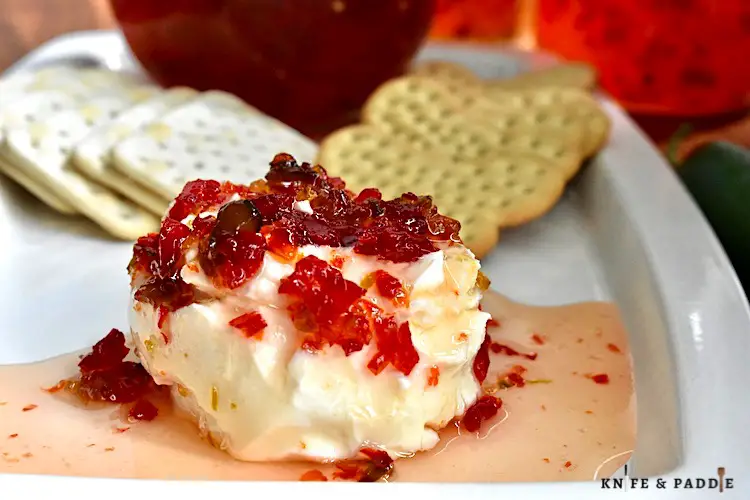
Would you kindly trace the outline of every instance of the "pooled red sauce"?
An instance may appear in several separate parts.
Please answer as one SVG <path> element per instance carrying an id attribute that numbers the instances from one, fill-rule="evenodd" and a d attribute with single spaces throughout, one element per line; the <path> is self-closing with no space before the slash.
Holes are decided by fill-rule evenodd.
<path id="1" fill-rule="evenodd" d="M 478 433 L 469 431 L 465 427 L 449 425 L 439 431 L 440 443 L 432 450 L 397 460 L 397 470 L 388 479 L 409 482 L 580 481 L 610 475 L 626 462 L 635 442 L 633 384 L 627 337 L 615 307 L 609 304 L 582 304 L 551 308 L 531 307 L 513 303 L 490 292 L 483 297 L 485 309 L 503 321 L 502 341 L 524 349 L 533 348 L 530 331 L 545 331 L 548 354 L 533 362 L 522 360 L 529 368 L 511 365 L 522 358 L 492 356 L 484 387 L 503 402 L 496 416 L 481 421 Z M 80 377 L 73 377 L 49 388 L 51 374 L 73 376 L 83 358 L 72 354 L 38 363 L 0 366 L 0 433 L 3 449 L 0 458 L 0 473 L 71 475 L 91 477 L 160 479 L 296 481 L 314 466 L 331 482 L 337 469 L 335 464 L 241 462 L 197 437 L 195 423 L 167 401 L 165 393 L 147 393 L 114 413 L 110 404 L 77 405 L 66 394 Z M 121 343 L 113 342 L 114 350 L 102 343 L 94 349 L 83 366 L 101 371 L 118 362 L 126 351 Z M 158 405 L 158 418 L 149 423 L 123 424 L 112 417 L 124 417 L 139 399 Z M 370 459 L 351 462 L 352 480 L 368 480 L 379 477 L 384 468 L 378 460 Z M 608 342 L 622 347 L 622 354 L 591 358 L 592 349 L 603 349 Z M 508 372 L 527 378 L 524 390 L 505 382 Z M 608 385 L 597 385 L 582 374 L 608 374 Z M 32 411 L 20 411 L 31 403 L 39 405 Z M 416 382 L 424 389 L 427 373 Z M 571 468 L 562 467 L 565 461 L 571 461 Z M 488 406 L 479 415 L 491 413 Z M 99 359 L 108 351 L 115 354 Z"/>
<path id="2" fill-rule="evenodd" d="M 465 413 L 461 420 L 461 425 L 470 432 L 475 432 L 479 430 L 483 421 L 489 420 L 494 417 L 502 406 L 502 400 L 496 397 L 490 395 L 486 395 L 479 398 Z"/>
<path id="3" fill-rule="evenodd" d="M 250 338 L 258 336 L 262 336 L 263 329 L 268 325 L 259 312 L 254 311 L 252 312 L 246 313 L 233 319 L 229 323 L 229 325 L 241 331 L 245 337 Z"/>
<path id="4" fill-rule="evenodd" d="M 490 349 L 493 353 L 498 354 L 504 354 L 508 356 L 521 356 L 527 359 L 531 360 L 535 360 L 539 354 L 535 353 L 529 353 L 527 354 L 521 353 L 510 347 L 506 345 L 495 342 L 491 342 Z"/>

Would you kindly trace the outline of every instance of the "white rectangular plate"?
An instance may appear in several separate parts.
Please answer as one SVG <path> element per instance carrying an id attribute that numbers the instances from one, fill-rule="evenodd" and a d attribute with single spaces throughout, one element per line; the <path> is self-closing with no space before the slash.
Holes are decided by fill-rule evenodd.
<path id="1" fill-rule="evenodd" d="M 670 489 L 675 478 L 713 478 L 721 465 L 735 481 L 735 489 L 726 491 L 723 498 L 746 498 L 750 493 L 750 427 L 747 423 L 750 401 L 747 384 L 750 379 L 750 315 L 747 302 L 728 260 L 707 223 L 658 152 L 614 103 L 602 98 L 614 125 L 611 143 L 570 186 L 565 197 L 550 214 L 531 224 L 503 234 L 502 242 L 482 263 L 495 289 L 517 301 L 545 305 L 609 299 L 618 303 L 631 336 L 638 402 L 638 443 L 631 465 L 631 476 L 652 477 L 651 488 L 628 491 L 637 498 L 692 498 L 715 492 Z M 126 327 L 129 244 L 112 241 L 86 220 L 57 215 L 5 178 L 0 178 L 0 277 L 0 364 L 30 362 L 89 346 L 112 327 Z M 188 497 L 287 494 L 316 498 L 345 497 L 382 498 L 382 485 L 303 483 L 208 483 L 148 481 L 149 496 L 184 494 Z M 86 61 L 123 71 L 139 71 L 118 32 L 77 32 L 49 42 L 13 66 L 12 72 L 62 59 Z M 617 491 L 603 492 L 598 482 L 555 484 L 413 485 L 396 483 L 389 486 L 396 495 L 454 499 L 459 496 L 510 498 L 521 494 L 528 498 L 602 498 Z M 140 481 L 0 475 L 0 492 L 44 493 L 74 491 L 77 498 L 132 498 L 147 487 Z M 529 55 L 458 46 L 430 45 L 419 57 L 458 60 L 485 76 L 515 73 L 529 62 Z M 655 475 L 668 481 L 666 489 L 656 489 Z"/>

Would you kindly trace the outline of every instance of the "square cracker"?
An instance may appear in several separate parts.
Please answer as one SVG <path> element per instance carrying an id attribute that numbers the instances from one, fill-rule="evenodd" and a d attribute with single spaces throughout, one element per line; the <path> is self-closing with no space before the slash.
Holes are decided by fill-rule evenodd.
<path id="1" fill-rule="evenodd" d="M 211 91 L 203 94 L 176 109 L 119 143 L 113 150 L 113 163 L 116 169 L 140 183 L 150 187 L 163 196 L 172 198 L 180 192 L 186 181 L 198 178 L 206 178 L 243 183 L 249 183 L 265 175 L 269 160 L 280 151 L 290 153 L 301 161 L 313 160 L 317 150 L 315 143 L 289 127 L 249 106 L 239 99 L 225 92 Z"/>
<path id="2" fill-rule="evenodd" d="M 158 94 L 124 112 L 114 119 L 96 128 L 79 143 L 75 147 L 72 158 L 73 165 L 82 173 L 92 179 L 108 187 L 141 206 L 160 216 L 164 213 L 169 203 L 169 199 L 134 181 L 113 167 L 111 159 L 111 150 L 118 143 L 160 117 L 172 109 L 185 103 L 197 95 L 197 91 L 187 88 L 174 88 Z"/>
<path id="3" fill-rule="evenodd" d="M 6 119 L 6 135 L 2 150 L 3 156 L 20 169 L 29 177 L 72 205 L 79 211 L 118 238 L 131 240 L 158 227 L 158 218 L 99 185 L 90 181 L 71 169 L 68 161 L 70 152 L 78 141 L 96 126 L 108 121 L 130 106 L 154 93 L 154 87 L 137 87 L 132 89 L 109 89 L 83 97 L 58 91 L 33 93 L 14 103 L 2 117 L 14 119 L 16 112 L 22 116 L 20 122 L 8 124 Z"/>
<path id="4" fill-rule="evenodd" d="M 32 94 L 43 92 L 52 92 L 61 93 L 67 96 L 80 99 L 97 92 L 104 90 L 130 89 L 139 87 L 136 79 L 131 75 L 102 69 L 77 69 L 67 66 L 52 66 L 37 70 L 20 72 L 0 79 L 0 138 L 3 136 L 3 129 L 7 126 L 17 126 L 18 119 L 10 118 L 10 122 L 6 123 L 6 117 L 8 107 Z"/>
<path id="5" fill-rule="evenodd" d="M 4 158 L 0 157 L 0 172 L 2 172 L 10 178 L 23 187 L 33 195 L 51 208 L 63 214 L 72 215 L 78 213 L 76 209 L 65 200 L 59 197 L 44 186 L 25 174 L 23 170 L 8 162 Z"/>

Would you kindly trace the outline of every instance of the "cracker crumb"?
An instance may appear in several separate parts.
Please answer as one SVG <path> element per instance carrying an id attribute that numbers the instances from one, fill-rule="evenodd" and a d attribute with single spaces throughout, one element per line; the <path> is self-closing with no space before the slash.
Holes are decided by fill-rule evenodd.
<path id="1" fill-rule="evenodd" d="M 550 463 L 550 459 L 548 458 L 543 458 L 542 460 L 546 463 Z"/>
<path id="2" fill-rule="evenodd" d="M 107 447 L 103 449 L 105 450 L 103 451 L 107 452 L 114 451 L 115 449 L 115 447 Z"/>
<path id="3" fill-rule="evenodd" d="M 3 401 L 1 403 L 0 401 L 0 406 L 4 406 L 7 405 L 7 402 Z"/>
<path id="4" fill-rule="evenodd" d="M 22 408 L 23 413 L 24 412 L 27 412 L 35 409 L 39 406 L 35 404 L 29 404 Z"/>
<path id="5" fill-rule="evenodd" d="M 13 433 L 8 436 L 9 439 L 17 438 L 18 437 L 18 433 Z"/>
<path id="6" fill-rule="evenodd" d="M 88 448 L 93 447 L 96 445 L 93 443 L 88 444 L 85 446 Z"/>
<path id="7" fill-rule="evenodd" d="M 12 457 L 14 458 L 9 458 L 5 456 L 4 455 L 3 459 L 5 462 L 12 463 L 18 463 L 20 460 L 18 458 Z"/>
<path id="8" fill-rule="evenodd" d="M 585 410 L 585 412 L 583 413 L 587 414 L 591 414 L 595 413 L 591 410 Z"/>
<path id="9" fill-rule="evenodd" d="M 33 457 L 33 454 L 31 452 L 27 452 L 22 455 L 22 458 L 29 458 Z"/>
<path id="10" fill-rule="evenodd" d="M 584 339 L 579 337 L 578 339 L 577 337 L 576 343 L 580 343 L 579 344 L 584 342 Z"/>

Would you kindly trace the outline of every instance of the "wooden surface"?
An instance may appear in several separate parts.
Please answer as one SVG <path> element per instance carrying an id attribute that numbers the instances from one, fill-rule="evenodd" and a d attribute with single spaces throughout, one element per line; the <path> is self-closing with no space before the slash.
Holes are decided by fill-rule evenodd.
<path id="1" fill-rule="evenodd" d="M 108 0 L 0 0 L 0 72 L 6 68 L 16 60 L 43 42 L 63 33 L 78 30 L 114 27 L 114 21 L 110 12 Z"/>
<path id="2" fill-rule="evenodd" d="M 115 23 L 109 8 L 109 0 L 0 0 L 0 72 L 6 68 L 16 60 L 40 44 L 58 35 L 75 30 L 113 28 Z M 680 149 L 681 157 L 697 145 L 708 140 L 726 139 L 750 147 L 750 116 L 744 119 L 733 119 L 728 123 L 712 124 L 700 132 L 692 134 L 684 143 Z M 654 140 L 663 146 L 670 130 L 678 128 L 679 123 L 670 124 L 665 132 L 664 127 L 652 127 L 654 120 L 641 118 L 637 121 L 651 133 Z M 157 1 L 174 1 L 172 0 L 153 0 Z"/>

